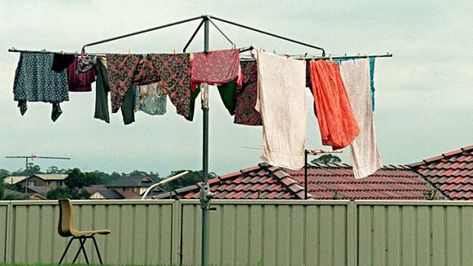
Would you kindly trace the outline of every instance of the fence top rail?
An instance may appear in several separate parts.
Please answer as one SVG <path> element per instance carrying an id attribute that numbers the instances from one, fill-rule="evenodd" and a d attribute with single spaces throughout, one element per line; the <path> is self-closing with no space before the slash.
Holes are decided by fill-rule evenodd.
<path id="1" fill-rule="evenodd" d="M 271 205 L 347 205 L 351 202 L 348 200 L 232 200 L 214 199 L 212 201 L 212 205 Z M 182 204 L 189 204 L 187 205 L 196 204 L 200 204 L 200 201 L 195 199 L 186 199 L 178 201 Z"/>
<path id="2" fill-rule="evenodd" d="M 378 206 L 382 205 L 391 206 L 395 205 L 396 206 L 473 206 L 473 201 L 460 201 L 454 200 L 456 201 L 444 200 L 355 200 L 355 204 L 360 206 L 365 205 L 374 205 Z"/>
<path id="3" fill-rule="evenodd" d="M 151 200 L 129 199 L 123 199 L 121 200 L 72 200 L 73 205 L 172 205 L 176 200 Z M 11 204 L 15 206 L 36 205 L 58 205 L 58 200 L 15 200 L 13 201 L 0 201 L 0 205 L 7 205 Z"/>

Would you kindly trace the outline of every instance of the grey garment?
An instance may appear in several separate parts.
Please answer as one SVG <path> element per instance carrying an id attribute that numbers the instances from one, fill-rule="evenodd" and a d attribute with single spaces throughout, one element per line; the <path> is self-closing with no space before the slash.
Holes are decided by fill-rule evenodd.
<path id="1" fill-rule="evenodd" d="M 27 110 L 26 101 L 39 102 L 37 101 L 59 104 L 58 103 L 69 100 L 68 93 L 68 87 L 66 71 L 56 72 L 50 69 L 53 63 L 53 54 L 27 53 L 21 53 L 18 65 L 15 74 L 13 89 L 14 100 L 19 102 L 20 111 L 23 115 Z M 57 111 L 58 104 L 53 111 L 52 117 L 54 117 L 53 121 L 58 118 Z"/>
<path id="2" fill-rule="evenodd" d="M 135 107 L 136 111 L 141 111 L 148 114 L 153 115 L 163 115 L 166 113 L 167 95 L 165 89 L 162 88 L 159 83 L 155 83 L 147 85 L 136 86 L 135 91 L 136 89 L 136 95 L 135 97 L 136 101 Z"/>

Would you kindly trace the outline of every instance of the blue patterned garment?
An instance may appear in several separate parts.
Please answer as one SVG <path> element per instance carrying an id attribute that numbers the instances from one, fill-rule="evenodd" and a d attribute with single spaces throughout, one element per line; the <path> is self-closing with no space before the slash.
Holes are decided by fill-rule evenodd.
<path id="1" fill-rule="evenodd" d="M 21 53 L 20 58 L 15 75 L 13 88 L 14 100 L 18 102 L 18 106 L 22 115 L 26 112 L 27 108 L 26 102 L 44 102 L 53 103 L 53 111 L 51 117 L 54 122 L 62 112 L 58 104 L 61 102 L 69 100 L 68 93 L 68 87 L 66 71 L 56 72 L 50 69 L 53 63 L 53 54 L 27 53 Z"/>
<path id="2" fill-rule="evenodd" d="M 166 91 L 161 87 L 159 83 L 155 83 L 147 85 L 136 86 L 136 100 L 135 111 L 142 111 L 148 114 L 153 115 L 162 115 L 166 113 L 166 109 L 167 97 Z"/>

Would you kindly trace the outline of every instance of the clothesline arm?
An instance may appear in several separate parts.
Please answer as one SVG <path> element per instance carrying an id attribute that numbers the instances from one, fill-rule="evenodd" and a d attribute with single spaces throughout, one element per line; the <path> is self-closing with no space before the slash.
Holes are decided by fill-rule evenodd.
<path id="1" fill-rule="evenodd" d="M 199 24 L 198 26 L 187 43 L 186 44 L 184 48 L 183 47 L 183 52 L 185 53 L 188 47 L 192 42 L 196 35 L 197 34 L 204 23 L 204 20 L 202 20 Z"/>
<path id="2" fill-rule="evenodd" d="M 325 49 L 317 46 L 302 42 L 292 39 L 279 35 L 265 31 L 251 27 L 224 19 L 212 16 L 208 16 L 209 18 L 223 22 L 229 24 L 243 28 L 267 35 L 284 40 L 295 43 L 305 46 L 309 47 L 322 51 L 322 56 L 325 56 Z"/>
<path id="3" fill-rule="evenodd" d="M 177 25 L 193 21 L 198 19 L 202 19 L 202 16 L 198 16 L 200 17 L 196 17 L 171 23 L 151 28 L 131 33 L 118 36 L 98 41 L 86 44 L 82 47 L 82 51 L 84 51 L 86 46 L 87 47 L 88 47 L 100 44 L 117 40 L 148 32 L 157 30 Z"/>

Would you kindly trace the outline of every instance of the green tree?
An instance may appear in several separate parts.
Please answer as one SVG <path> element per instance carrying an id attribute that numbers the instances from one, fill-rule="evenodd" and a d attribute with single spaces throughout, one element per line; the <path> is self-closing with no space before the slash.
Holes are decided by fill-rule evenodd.
<path id="1" fill-rule="evenodd" d="M 341 163 L 341 159 L 337 156 L 332 154 L 324 154 L 316 158 L 311 161 L 313 163 L 320 163 L 324 164 L 331 163 Z"/>
<path id="2" fill-rule="evenodd" d="M 3 178 L 10 175 L 10 172 L 9 171 L 4 169 L 0 169 L 0 179 L 4 179 Z"/>
<path id="3" fill-rule="evenodd" d="M 90 185 L 90 183 L 85 174 L 81 172 L 79 168 L 75 168 L 70 171 L 70 172 L 65 180 L 65 182 L 66 186 L 70 189 L 79 189 L 84 187 L 85 186 Z"/>
<path id="4" fill-rule="evenodd" d="M 4 177 L 0 178 L 0 200 L 4 199 L 4 195 L 5 185 L 3 178 Z"/>
<path id="5" fill-rule="evenodd" d="M 187 174 L 177 179 L 165 184 L 162 186 L 163 190 L 167 191 L 171 191 L 180 188 L 196 184 L 197 183 L 202 182 L 203 178 L 203 171 L 180 170 L 179 170 L 175 171 L 171 171 L 170 177 L 176 175 L 185 171 L 190 171 Z M 211 172 L 209 174 L 209 179 L 212 178 L 217 177 L 217 173 Z"/>
<path id="6" fill-rule="evenodd" d="M 57 187 L 55 188 L 54 188 L 47 193 L 47 198 L 51 200 L 54 200 L 64 198 L 71 198 L 71 191 L 69 188 Z"/>

